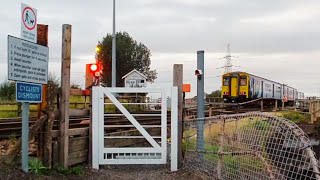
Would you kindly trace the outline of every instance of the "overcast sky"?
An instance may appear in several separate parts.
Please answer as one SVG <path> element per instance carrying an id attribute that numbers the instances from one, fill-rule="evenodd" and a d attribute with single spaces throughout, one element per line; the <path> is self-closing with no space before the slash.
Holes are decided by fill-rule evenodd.
<path id="1" fill-rule="evenodd" d="M 308 95 L 320 95 L 320 4 L 320 0 L 270 0 L 266 1 L 256 0 L 122 0 L 116 0 L 117 4 L 117 31 L 126 31 L 135 39 L 145 44 L 152 51 L 151 66 L 158 71 L 158 78 L 152 86 L 171 86 L 173 64 L 184 64 L 184 77 L 185 83 L 192 83 L 192 92 L 188 94 L 188 97 L 196 95 L 196 79 L 194 72 L 196 65 L 196 50 L 205 50 L 205 91 L 208 93 L 221 87 L 220 77 L 224 69 L 216 69 L 224 65 L 224 60 L 219 58 L 225 56 L 227 44 L 231 43 L 231 54 L 238 57 L 232 60 L 233 65 L 239 66 L 232 69 L 244 71 L 292 86 Z M 38 23 L 49 24 L 50 72 L 60 75 L 61 53 L 62 24 L 72 24 L 72 62 L 71 69 L 72 81 L 84 86 L 84 79 L 85 63 L 94 62 L 94 52 L 97 41 L 107 34 L 112 32 L 112 0 L 93 0 L 89 1 L 83 0 L 3 0 L 0 12 L 0 53 L 2 70 L 0 74 L 1 79 L 6 79 L 7 70 L 7 35 L 20 36 L 20 24 L 21 2 L 25 3 L 37 9 L 38 17 Z"/>

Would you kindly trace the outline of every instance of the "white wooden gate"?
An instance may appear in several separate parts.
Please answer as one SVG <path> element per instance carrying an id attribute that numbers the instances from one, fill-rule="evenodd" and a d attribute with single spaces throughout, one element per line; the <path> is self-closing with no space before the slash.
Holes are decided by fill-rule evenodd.
<path id="1" fill-rule="evenodd" d="M 92 167 L 99 170 L 99 165 L 106 164 L 165 164 L 167 160 L 167 93 L 168 89 L 158 88 L 116 88 L 94 87 L 92 89 Z M 177 88 L 173 87 L 171 91 L 171 140 L 171 168 L 173 171 L 177 169 Z M 119 93 L 130 93 L 134 94 L 139 93 L 161 93 L 161 102 L 147 102 L 127 103 L 119 102 L 115 95 Z M 108 147 L 108 142 L 115 139 L 121 140 L 122 139 L 129 139 L 132 138 L 136 139 L 143 138 L 150 144 L 150 147 Z M 157 114 L 132 114 L 126 109 L 124 105 L 161 105 L 161 113 Z M 133 127 L 140 133 L 140 136 L 130 136 L 126 135 L 116 136 L 107 134 L 105 128 L 111 128 Z M 161 116 L 161 124 L 157 125 L 142 125 L 137 121 L 136 116 Z M 109 119 L 108 116 L 124 116 L 130 123 L 130 125 L 106 125 Z M 105 112 L 106 106 L 111 104 L 113 104 L 122 114 L 106 114 Z M 161 128 L 161 136 L 152 136 L 147 130 L 147 128 Z M 112 102 L 105 102 L 105 97 L 106 97 Z"/>

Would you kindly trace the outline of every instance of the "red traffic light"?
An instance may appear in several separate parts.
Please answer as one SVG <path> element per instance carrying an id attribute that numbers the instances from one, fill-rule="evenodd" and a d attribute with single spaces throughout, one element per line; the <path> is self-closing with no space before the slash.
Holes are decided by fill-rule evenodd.
<path id="1" fill-rule="evenodd" d="M 90 66 L 90 70 L 94 72 L 98 70 L 98 66 L 95 64 L 91 64 Z"/>
<path id="2" fill-rule="evenodd" d="M 89 70 L 92 75 L 96 77 L 99 77 L 101 72 L 101 68 L 100 64 L 89 64 Z"/>

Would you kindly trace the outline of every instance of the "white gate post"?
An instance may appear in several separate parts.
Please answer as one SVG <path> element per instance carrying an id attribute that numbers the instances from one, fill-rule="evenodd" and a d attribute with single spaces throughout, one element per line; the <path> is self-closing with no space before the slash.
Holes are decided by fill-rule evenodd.
<path id="1" fill-rule="evenodd" d="M 92 121 L 91 119 L 92 125 L 92 156 L 92 168 L 95 169 L 99 169 L 99 132 L 98 134 L 99 128 L 99 117 L 98 119 L 99 113 L 99 102 L 98 100 L 100 95 L 99 91 L 99 87 L 93 86 L 92 89 Z"/>
<path id="2" fill-rule="evenodd" d="M 178 87 L 172 87 L 171 102 L 171 171 L 177 171 L 178 169 Z"/>

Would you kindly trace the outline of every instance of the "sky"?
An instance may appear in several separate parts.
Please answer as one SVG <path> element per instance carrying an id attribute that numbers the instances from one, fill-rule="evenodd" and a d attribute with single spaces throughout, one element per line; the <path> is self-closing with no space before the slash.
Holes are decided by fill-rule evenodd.
<path id="1" fill-rule="evenodd" d="M 126 31 L 136 40 L 146 45 L 151 51 L 151 68 L 158 71 L 158 79 L 148 87 L 172 87 L 173 64 L 183 64 L 184 70 L 184 83 L 191 83 L 192 90 L 186 97 L 192 97 L 196 95 L 196 78 L 195 74 L 197 50 L 205 50 L 205 92 L 208 93 L 221 88 L 221 76 L 224 72 L 222 68 L 226 59 L 220 59 L 226 55 L 227 44 L 230 43 L 231 49 L 231 55 L 237 57 L 232 59 L 233 71 L 243 71 L 285 84 L 292 86 L 303 92 L 308 96 L 320 96 L 320 33 L 320 0 L 270 0 L 266 1 L 256 0 L 156 0 L 116 0 L 116 31 Z M 84 87 L 85 64 L 94 62 L 95 47 L 98 41 L 108 33 L 112 33 L 112 0 L 94 0 L 90 1 L 80 0 L 3 0 L 0 12 L 0 64 L 2 68 L 0 72 L 0 78 L 5 81 L 7 72 L 7 36 L 12 35 L 20 38 L 20 23 L 21 3 L 27 4 L 37 9 L 38 23 L 49 25 L 49 40 L 50 56 L 49 71 L 59 77 L 61 70 L 61 52 L 62 24 L 72 24 L 72 48 L 71 81 Z"/>

